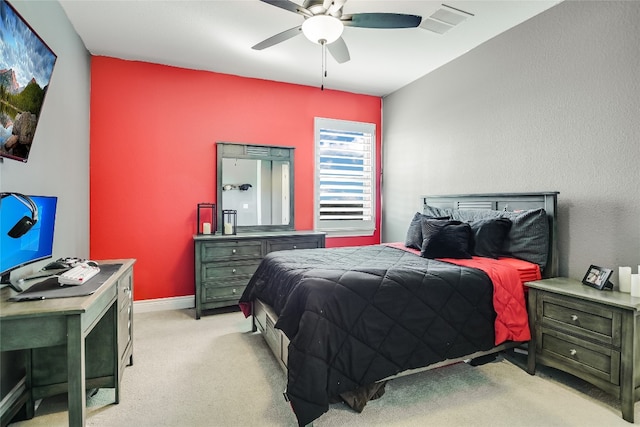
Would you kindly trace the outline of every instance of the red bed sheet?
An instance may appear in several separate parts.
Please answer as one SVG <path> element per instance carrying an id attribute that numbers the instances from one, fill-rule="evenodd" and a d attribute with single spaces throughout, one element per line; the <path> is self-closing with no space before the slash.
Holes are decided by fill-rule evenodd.
<path id="1" fill-rule="evenodd" d="M 541 273 L 538 265 L 518 259 L 505 257 L 496 259 L 475 256 L 471 259 L 438 258 L 438 260 L 458 265 L 470 267 L 482 270 L 489 276 L 493 283 L 494 287 L 493 305 L 496 313 L 495 328 L 495 345 L 501 344 L 506 341 L 527 341 L 531 339 L 525 297 L 524 282 L 541 279 Z M 420 256 L 420 251 L 407 247 L 401 242 L 386 244 L 393 247 L 415 253 Z"/>

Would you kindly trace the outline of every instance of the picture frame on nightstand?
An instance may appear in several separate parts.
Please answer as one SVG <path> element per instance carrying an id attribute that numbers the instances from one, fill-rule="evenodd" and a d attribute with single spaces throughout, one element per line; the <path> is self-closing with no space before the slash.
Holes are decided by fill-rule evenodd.
<path id="1" fill-rule="evenodd" d="M 612 269 L 604 268 L 595 265 L 591 265 L 587 271 L 582 281 L 582 283 L 588 286 L 601 290 L 608 288 L 613 288 L 612 284 L 609 280 L 612 275 L 613 271 Z"/>

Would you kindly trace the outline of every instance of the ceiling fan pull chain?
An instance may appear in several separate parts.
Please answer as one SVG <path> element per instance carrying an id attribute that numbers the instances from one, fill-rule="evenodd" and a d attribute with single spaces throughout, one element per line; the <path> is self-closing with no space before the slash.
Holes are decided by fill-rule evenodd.
<path id="1" fill-rule="evenodd" d="M 322 51 L 321 56 L 322 54 L 322 71 L 321 82 L 322 80 L 321 86 L 321 90 L 324 90 L 324 79 L 327 75 L 326 70 L 326 43 L 324 40 L 320 40 Z"/>

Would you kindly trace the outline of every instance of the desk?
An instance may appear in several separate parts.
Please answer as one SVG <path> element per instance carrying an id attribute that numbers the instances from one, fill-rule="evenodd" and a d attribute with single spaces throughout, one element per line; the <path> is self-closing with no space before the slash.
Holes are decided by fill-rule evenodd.
<path id="1" fill-rule="evenodd" d="M 123 264 L 99 289 L 89 296 L 21 302 L 7 301 L 14 291 L 6 287 L 0 292 L 0 351 L 29 349 L 26 365 L 26 384 L 15 404 L 21 406 L 26 403 L 26 417 L 33 417 L 35 400 L 62 393 L 68 392 L 69 426 L 84 426 L 86 415 L 86 388 L 115 387 L 115 403 L 119 403 L 120 395 L 119 386 L 124 366 L 132 363 L 133 312 L 132 307 L 134 258 L 117 260 L 98 261 L 99 264 Z"/>

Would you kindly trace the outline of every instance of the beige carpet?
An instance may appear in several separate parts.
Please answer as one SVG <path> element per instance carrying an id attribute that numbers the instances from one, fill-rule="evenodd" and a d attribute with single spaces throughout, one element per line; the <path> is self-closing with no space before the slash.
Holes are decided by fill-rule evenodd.
<path id="1" fill-rule="evenodd" d="M 296 426 L 296 419 L 281 395 L 286 385 L 285 376 L 260 335 L 250 333 L 250 321 L 237 311 L 206 316 L 195 321 L 193 309 L 136 314 L 134 320 L 134 365 L 124 370 L 120 404 L 113 405 L 113 389 L 102 389 L 88 400 L 87 426 Z M 370 402 L 361 415 L 341 404 L 332 405 L 329 411 L 314 422 L 314 426 L 523 426 L 631 426 L 621 418 L 619 403 L 616 399 L 580 380 L 552 369 L 541 368 L 536 376 L 530 376 L 518 365 L 525 360 L 500 358 L 496 361 L 476 368 L 463 363 L 393 380 L 387 384 L 385 396 Z M 42 401 L 34 419 L 11 424 L 15 426 L 67 426 L 66 395 Z M 640 424 L 640 404 L 635 404 L 635 424 Z"/>

